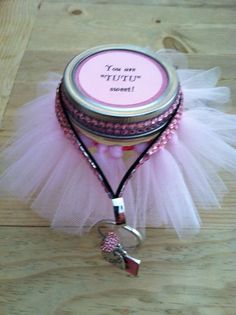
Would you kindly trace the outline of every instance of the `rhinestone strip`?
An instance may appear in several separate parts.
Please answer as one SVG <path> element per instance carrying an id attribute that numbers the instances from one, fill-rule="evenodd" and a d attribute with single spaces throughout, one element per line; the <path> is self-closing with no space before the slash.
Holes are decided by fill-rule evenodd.
<path id="1" fill-rule="evenodd" d="M 76 135 L 71 128 L 67 118 L 62 107 L 59 92 L 60 94 L 59 88 L 58 86 L 56 94 L 55 109 L 56 116 L 59 123 L 63 132 L 67 139 L 69 139 L 76 149 L 78 149 L 89 164 L 90 165 L 92 170 L 98 179 L 102 184 L 104 188 L 106 193 L 108 194 L 109 198 L 113 197 L 111 192 L 107 190 L 107 188 L 104 183 L 104 181 L 101 175 L 98 170 L 96 165 L 89 156 L 85 149 L 83 144 L 82 143 Z"/>
<path id="2" fill-rule="evenodd" d="M 98 133 L 102 135 L 115 136 L 130 136 L 144 134 L 153 131 L 157 130 L 167 122 L 170 118 L 173 113 L 176 109 L 180 101 L 181 93 L 178 94 L 174 102 L 167 110 L 157 117 L 140 122 L 134 123 L 116 123 L 108 122 L 93 118 L 83 113 L 73 106 L 73 105 L 66 96 L 65 92 L 63 91 L 63 87 L 61 87 L 61 95 L 63 103 L 66 109 L 74 119 L 76 121 L 82 126 Z"/>

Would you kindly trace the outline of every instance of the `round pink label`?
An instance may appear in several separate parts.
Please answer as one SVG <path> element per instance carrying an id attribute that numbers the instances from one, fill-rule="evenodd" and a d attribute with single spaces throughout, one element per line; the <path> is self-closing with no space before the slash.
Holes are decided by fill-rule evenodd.
<path id="1" fill-rule="evenodd" d="M 151 102 L 158 98 L 162 94 L 166 87 L 168 82 L 167 74 L 162 65 L 149 56 L 138 52 L 126 50 L 109 50 L 105 51 L 102 51 L 90 56 L 81 62 L 75 72 L 75 81 L 78 89 L 87 97 L 100 103 L 114 107 L 119 107 L 142 106 Z"/>

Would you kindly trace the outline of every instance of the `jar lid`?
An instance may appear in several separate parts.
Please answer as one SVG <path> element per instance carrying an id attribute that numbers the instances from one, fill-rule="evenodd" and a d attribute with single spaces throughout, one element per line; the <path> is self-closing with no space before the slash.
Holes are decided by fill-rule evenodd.
<path id="1" fill-rule="evenodd" d="M 166 122 L 171 113 L 171 109 L 177 106 L 180 98 L 179 94 L 179 84 L 175 69 L 171 66 L 158 59 L 158 55 L 148 49 L 129 45 L 111 45 L 92 48 L 74 57 L 68 64 L 64 72 L 62 83 L 62 98 L 71 120 L 75 127 L 87 135 L 97 140 L 127 145 L 127 142 L 138 143 L 155 136 L 158 131 Z"/>

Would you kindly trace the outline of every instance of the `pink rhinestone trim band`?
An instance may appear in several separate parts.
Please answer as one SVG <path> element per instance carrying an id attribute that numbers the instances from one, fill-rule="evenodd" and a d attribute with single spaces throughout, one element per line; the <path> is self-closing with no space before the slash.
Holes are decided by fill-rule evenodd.
<path id="1" fill-rule="evenodd" d="M 142 135 L 160 129 L 170 118 L 173 113 L 176 109 L 179 104 L 181 96 L 180 92 L 171 106 L 164 112 L 160 115 L 151 119 L 139 122 L 133 123 L 116 123 L 103 121 L 89 116 L 84 113 L 80 111 L 70 102 L 62 88 L 61 89 L 61 95 L 63 103 L 68 113 L 73 118 L 73 122 L 77 125 L 77 124 L 83 128 L 96 132 L 97 134 L 111 136 L 116 137 L 120 137 L 124 138 L 129 136 Z"/>

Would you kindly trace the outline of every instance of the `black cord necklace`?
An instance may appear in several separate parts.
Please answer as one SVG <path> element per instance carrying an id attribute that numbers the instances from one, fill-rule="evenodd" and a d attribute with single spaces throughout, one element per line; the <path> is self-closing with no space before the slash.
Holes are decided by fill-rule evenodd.
<path id="1" fill-rule="evenodd" d="M 138 240 L 140 242 L 142 238 L 138 231 L 126 225 L 125 211 L 124 202 L 122 196 L 126 185 L 131 176 L 135 173 L 137 168 L 145 162 L 151 155 L 155 153 L 168 142 L 172 135 L 178 127 L 178 123 L 181 117 L 183 106 L 183 98 L 181 92 L 176 102 L 173 112 L 169 119 L 159 133 L 150 141 L 148 145 L 128 169 L 121 180 L 116 191 L 114 191 L 104 173 L 91 153 L 77 132 L 70 119 L 63 102 L 62 93 L 60 84 L 57 90 L 56 99 L 56 115 L 60 125 L 67 137 L 73 142 L 83 155 L 104 187 L 109 198 L 112 199 L 115 221 L 102 220 L 102 222 L 114 225 L 120 225 L 125 229 L 132 233 Z M 104 235 L 99 228 L 99 233 L 103 236 L 102 251 L 106 259 L 114 264 L 118 265 L 122 269 L 124 269 L 133 274 L 137 275 L 139 265 L 140 261 L 128 255 L 120 243 L 116 234 L 112 232 Z"/>

